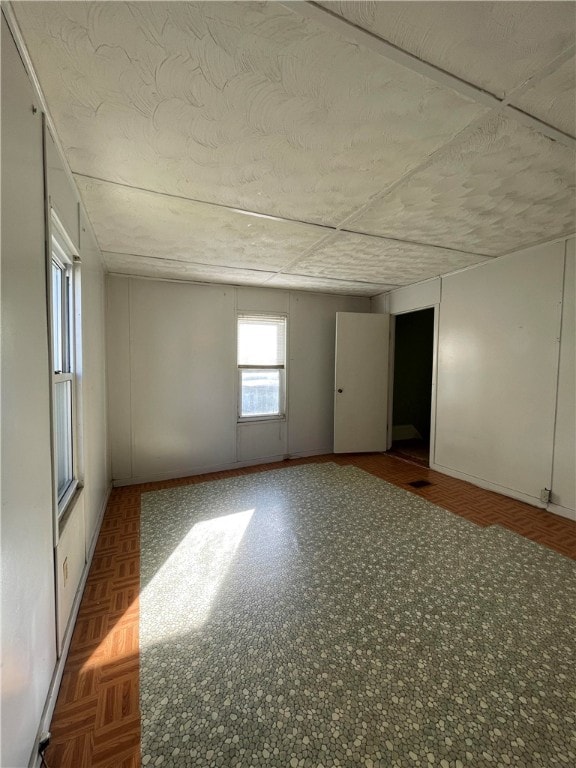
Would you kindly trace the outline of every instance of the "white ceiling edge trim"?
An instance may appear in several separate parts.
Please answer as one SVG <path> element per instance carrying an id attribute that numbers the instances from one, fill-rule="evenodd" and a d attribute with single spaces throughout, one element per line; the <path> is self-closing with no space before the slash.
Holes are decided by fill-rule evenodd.
<path id="1" fill-rule="evenodd" d="M 283 277 L 288 279 L 292 277 L 297 278 L 303 278 L 309 280 L 313 280 L 330 281 L 336 283 L 340 283 L 353 284 L 357 286 L 369 286 L 373 285 L 386 286 L 391 290 L 396 288 L 403 287 L 404 284 L 398 284 L 387 281 L 379 280 L 360 280 L 352 278 L 348 279 L 348 278 L 327 277 L 324 275 L 313 275 L 293 272 L 274 275 L 272 279 L 276 277 Z"/>
<path id="2" fill-rule="evenodd" d="M 507 96 L 502 99 L 440 68 L 413 55 L 330 10 L 307 0 L 276 0 L 283 6 L 295 13 L 331 29 L 342 36 L 416 73 L 426 77 L 488 108 L 501 110 L 508 116 L 522 122 L 552 139 L 572 149 L 576 149 L 576 138 L 571 136 L 531 115 L 509 105 Z M 532 86 L 539 78 L 540 73 L 536 73 L 530 80 L 520 86 L 512 92 L 515 96 L 522 90 Z M 551 63 L 557 67 L 564 61 L 571 49 L 567 49 Z M 549 74 L 550 62 L 543 71 Z"/>
<path id="3" fill-rule="evenodd" d="M 271 290 L 291 294 L 297 293 L 314 294 L 321 296 L 333 296 L 341 298 L 347 297 L 354 299 L 360 299 L 369 301 L 379 295 L 385 295 L 381 293 L 370 296 L 363 296 L 352 294 L 337 293 L 328 291 L 320 291 L 316 289 L 310 290 L 302 288 L 289 288 L 272 286 L 256 285 L 246 285 L 240 284 L 215 282 L 173 277 L 174 278 L 141 275 L 116 271 L 111 271 L 105 272 L 105 276 L 118 278 L 182 284 L 189 285 L 196 285 L 205 287 L 226 288 L 237 290 L 240 289 L 260 289 L 268 291 Z M 387 291 L 383 293 L 388 293 L 392 291 Z M 399 288 L 403 286 L 396 286 Z"/>
<path id="4" fill-rule="evenodd" d="M 495 257 L 499 261 L 502 259 L 507 259 L 534 248 L 547 245 L 553 245 L 565 242 L 571 238 L 576 237 L 576 233 L 572 235 L 562 235 L 562 237 L 556 237 L 552 240 L 541 240 L 536 243 L 532 243 L 516 249 Z M 461 272 L 468 272 L 472 269 L 479 269 L 490 264 L 492 260 L 488 261 L 482 261 L 478 264 L 469 264 L 465 267 L 460 267 L 431 279 L 437 279 L 444 280 L 444 278 L 459 274 Z M 386 295 L 392 293 L 400 288 L 410 288 L 415 285 L 426 282 L 426 280 L 421 280 L 417 283 L 412 283 L 394 288 L 390 291 L 386 291 Z"/>
<path id="5" fill-rule="evenodd" d="M 252 272 L 258 274 L 263 273 L 268 275 L 274 270 L 266 269 L 259 269 L 255 267 L 244 267 L 227 264 L 193 261 L 162 256 L 156 256 L 132 252 L 112 251 L 104 248 L 101 252 L 104 257 L 107 253 L 112 256 L 129 257 L 140 259 L 149 259 L 158 262 L 159 264 L 166 263 L 202 268 L 229 270 L 233 270 L 245 272 Z"/>
<path id="6" fill-rule="evenodd" d="M 503 258 L 517 254 L 530 249 L 546 245 L 552 245 L 559 242 L 564 242 L 572 238 L 576 238 L 576 231 L 552 239 L 546 238 L 507 252 L 496 258 Z M 481 263 L 476 265 L 471 265 L 471 267 L 481 266 Z M 459 272 L 463 270 L 455 270 Z"/>
<path id="7" fill-rule="evenodd" d="M 410 288 L 428 282 L 435 280 L 442 280 L 447 277 L 460 273 L 485 267 L 495 259 L 499 260 L 520 254 L 525 251 L 542 246 L 551 245 L 561 242 L 566 242 L 572 238 L 576 238 L 576 230 L 575 232 L 552 239 L 545 239 L 506 253 L 483 262 L 473 264 L 458 268 L 434 277 L 424 279 L 416 282 L 394 287 L 371 298 L 376 298 L 379 296 L 388 296 L 395 291 Z"/>
<path id="8" fill-rule="evenodd" d="M 417 286 L 436 281 L 440 281 L 448 274 L 453 274 L 451 273 L 445 273 L 445 274 L 433 276 L 416 282 L 402 285 L 394 286 L 387 290 L 375 295 L 370 299 L 376 299 L 380 297 L 387 297 L 394 292 L 402 290 L 408 290 L 416 286 Z M 481 264 L 471 265 L 453 271 L 465 271 L 470 268 L 482 265 Z"/>
<path id="9" fill-rule="evenodd" d="M 12 6 L 12 2 L 3 0 L 1 4 L 1 11 L 4 16 L 17 47 L 26 71 L 30 79 L 44 115 L 46 126 L 50 132 L 67 178 L 72 187 L 76 191 L 81 209 L 84 215 L 84 219 L 90 229 L 93 239 L 97 246 L 101 266 L 105 273 L 105 267 L 102 252 L 91 221 L 78 188 L 58 134 L 43 91 L 35 70 Z M 81 228 L 79 228 L 80 245 L 82 248 Z"/>
<path id="10" fill-rule="evenodd" d="M 228 270 L 234 270 L 238 272 L 261 274 L 270 274 L 270 276 L 254 287 L 263 287 L 270 281 L 279 276 L 321 280 L 327 280 L 337 283 L 353 284 L 357 286 L 362 286 L 378 284 L 382 286 L 386 285 L 390 290 L 405 286 L 405 284 L 397 284 L 376 280 L 372 281 L 303 274 L 296 272 L 286 273 L 282 271 L 271 273 L 271 269 L 260 269 L 253 267 L 245 267 L 194 261 L 141 254 L 106 250 L 101 250 L 102 256 L 108 255 L 113 256 L 138 258 L 153 260 L 161 264 L 168 264 L 185 265 L 191 267 Z M 183 277 L 174 279 L 183 282 L 199 282 L 196 278 L 187 279 Z M 106 271 L 106 274 L 117 273 L 118 267 L 113 270 Z M 151 279 L 157 279 L 153 276 L 142 276 Z M 167 278 L 156 278 L 159 279 L 173 279 Z"/>

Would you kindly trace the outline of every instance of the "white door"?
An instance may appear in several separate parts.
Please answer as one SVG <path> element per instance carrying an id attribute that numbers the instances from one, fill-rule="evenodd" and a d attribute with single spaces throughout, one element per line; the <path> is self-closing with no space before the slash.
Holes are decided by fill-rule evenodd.
<path id="1" fill-rule="evenodd" d="M 389 314 L 336 313 L 335 399 L 334 414 L 334 452 L 378 452 L 387 450 L 388 374 Z"/>

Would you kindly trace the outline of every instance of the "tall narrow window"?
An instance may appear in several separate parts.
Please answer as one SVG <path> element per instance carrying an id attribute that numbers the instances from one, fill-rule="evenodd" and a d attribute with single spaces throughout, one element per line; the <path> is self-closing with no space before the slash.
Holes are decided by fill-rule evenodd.
<path id="1" fill-rule="evenodd" d="M 238 319 L 238 349 L 239 391 L 239 418 L 245 420 L 251 419 L 282 418 L 285 412 L 285 359 L 286 337 L 286 317 L 278 315 L 239 314 Z"/>
<path id="2" fill-rule="evenodd" d="M 54 463 L 54 473 L 57 487 L 58 513 L 62 514 L 77 487 L 75 445 L 76 432 L 74 415 L 75 399 L 74 312 L 73 251 L 65 233 L 54 216 L 52 224 L 51 259 L 50 277 L 52 326 L 53 407 Z"/>

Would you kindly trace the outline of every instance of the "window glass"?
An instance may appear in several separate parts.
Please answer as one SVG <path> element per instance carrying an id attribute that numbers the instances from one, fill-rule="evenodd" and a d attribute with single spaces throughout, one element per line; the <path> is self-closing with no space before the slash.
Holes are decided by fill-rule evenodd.
<path id="1" fill-rule="evenodd" d="M 57 484 L 59 501 L 64 496 L 73 480 L 72 428 L 72 405 L 71 380 L 55 381 L 54 390 L 55 412 L 54 423 L 56 446 Z"/>
<path id="2" fill-rule="evenodd" d="M 52 261 L 52 331 L 53 353 L 53 361 L 54 371 L 63 371 L 62 338 L 63 331 L 62 322 L 62 294 L 63 270 L 56 261 Z"/>
<path id="3" fill-rule="evenodd" d="M 263 370 L 247 369 L 241 370 L 241 417 L 252 417 L 268 415 L 280 415 L 280 371 L 267 369 Z"/>
<path id="4" fill-rule="evenodd" d="M 73 313 L 74 306 L 73 285 L 73 258 L 76 252 L 54 213 L 52 217 L 51 268 L 50 272 L 52 351 L 53 376 L 52 381 L 53 409 L 54 463 L 53 472 L 55 484 L 57 488 L 58 516 L 62 515 L 77 485 L 76 453 L 75 392 L 76 372 L 74 368 L 75 328 Z"/>
<path id="5" fill-rule="evenodd" d="M 276 366 L 284 365 L 285 353 L 285 317 L 273 318 L 240 316 L 238 327 L 238 365 Z"/>
<path id="6" fill-rule="evenodd" d="M 239 415 L 240 419 L 279 417 L 284 416 L 285 390 L 285 372 L 286 320 L 284 316 L 275 316 L 241 314 L 238 318 L 238 357 L 239 379 Z"/>

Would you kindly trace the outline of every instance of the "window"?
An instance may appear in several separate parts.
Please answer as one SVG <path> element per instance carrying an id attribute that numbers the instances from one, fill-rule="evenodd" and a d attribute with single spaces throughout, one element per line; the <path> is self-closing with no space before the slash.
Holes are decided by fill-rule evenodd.
<path id="1" fill-rule="evenodd" d="M 77 486 L 75 441 L 76 431 L 74 415 L 75 410 L 75 342 L 73 261 L 74 255 L 73 246 L 53 213 L 52 226 L 50 276 L 51 308 L 53 419 L 54 451 L 54 474 L 56 483 L 59 517 L 63 513 Z"/>
<path id="2" fill-rule="evenodd" d="M 239 418 L 243 420 L 252 419 L 283 418 L 285 411 L 285 361 L 286 317 L 279 315 L 240 314 L 238 318 L 238 359 L 239 381 Z"/>

